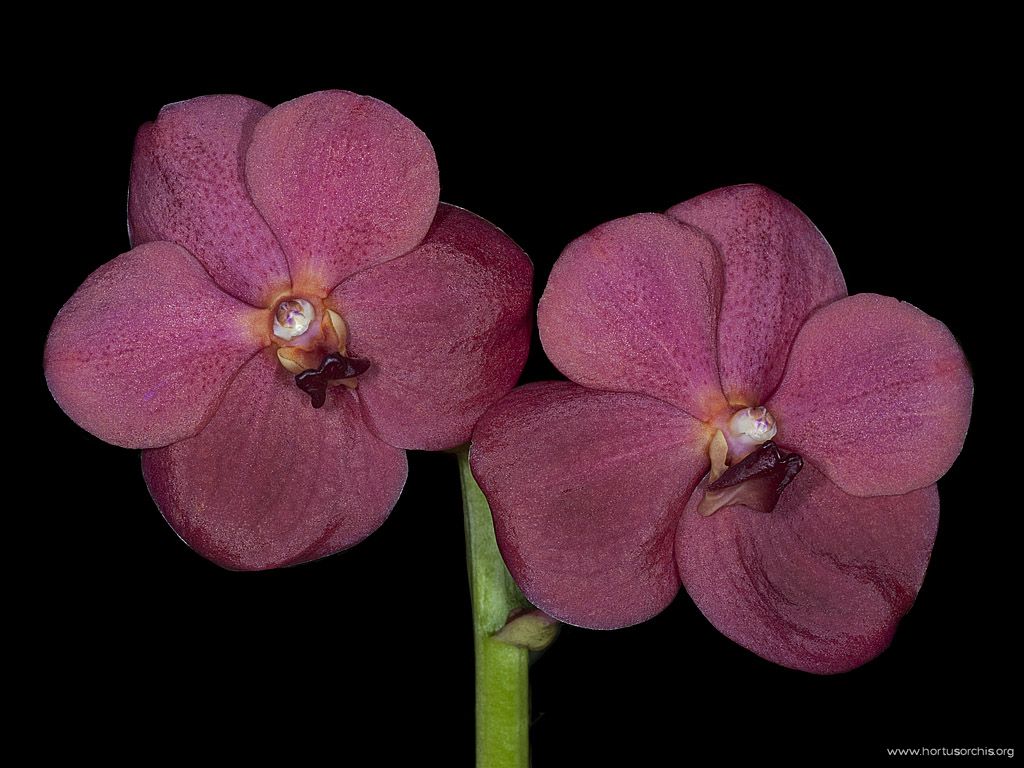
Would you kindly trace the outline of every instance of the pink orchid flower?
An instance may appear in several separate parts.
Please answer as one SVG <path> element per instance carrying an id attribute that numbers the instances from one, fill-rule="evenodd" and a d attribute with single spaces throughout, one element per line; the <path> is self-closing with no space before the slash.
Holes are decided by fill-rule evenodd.
<path id="1" fill-rule="evenodd" d="M 666 215 L 642 214 L 605 223 L 568 245 L 555 265 L 537 313 L 542 342 L 551 361 L 572 381 L 521 386 L 490 409 L 473 430 L 471 466 L 492 507 L 499 547 L 514 578 L 531 602 L 563 622 L 591 628 L 614 628 L 639 623 L 665 609 L 682 585 L 716 629 L 767 660 L 801 670 L 831 674 L 861 665 L 885 649 L 920 588 L 935 537 L 940 506 L 935 484 L 960 453 L 970 417 L 973 384 L 965 358 L 947 327 L 909 304 L 873 294 L 848 295 L 834 253 L 810 221 L 792 204 L 762 186 L 748 185 L 715 190 L 674 207 Z"/>
<path id="2" fill-rule="evenodd" d="M 407 477 L 406 449 L 445 449 L 466 442 L 478 415 L 515 385 L 529 348 L 532 266 L 523 252 L 497 228 L 460 208 L 439 203 L 438 171 L 431 144 L 413 123 L 383 102 L 338 90 L 306 95 L 272 109 L 241 96 L 208 96 L 168 106 L 138 132 L 131 172 L 128 218 L 133 249 L 96 270 L 63 307 L 53 323 L 45 350 L 45 373 L 53 398 L 76 423 L 106 442 L 143 451 L 143 472 L 151 494 L 170 525 L 195 551 L 228 569 L 253 570 L 302 563 L 350 547 L 380 527 L 399 497 Z"/>

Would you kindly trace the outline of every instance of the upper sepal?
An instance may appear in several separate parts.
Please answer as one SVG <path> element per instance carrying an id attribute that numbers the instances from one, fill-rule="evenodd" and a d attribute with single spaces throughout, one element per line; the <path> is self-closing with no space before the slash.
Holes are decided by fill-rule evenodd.
<path id="1" fill-rule="evenodd" d="M 832 249 L 808 217 L 795 205 L 768 188 L 754 183 L 718 188 L 671 208 L 668 214 L 699 229 L 714 243 L 723 263 L 724 285 L 718 323 L 718 365 L 724 394 L 734 404 L 756 405 L 764 402 L 781 380 L 789 349 L 802 323 L 815 309 L 847 294 L 844 278 Z"/>
<path id="2" fill-rule="evenodd" d="M 345 91 L 335 90 L 310 93 L 275 107 L 256 123 L 244 163 L 247 186 L 259 211 L 277 237 L 288 260 L 294 291 L 325 296 L 344 278 L 370 266 L 403 255 L 416 247 L 428 232 L 439 202 L 438 166 L 429 140 L 409 119 L 383 101 Z"/>

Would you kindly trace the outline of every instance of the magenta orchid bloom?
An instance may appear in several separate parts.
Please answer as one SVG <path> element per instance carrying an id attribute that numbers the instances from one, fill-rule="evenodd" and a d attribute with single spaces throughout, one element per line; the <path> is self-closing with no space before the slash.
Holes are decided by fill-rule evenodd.
<path id="1" fill-rule="evenodd" d="M 62 309 L 52 325 L 45 352 L 45 376 L 56 402 L 79 425 L 110 444 L 143 449 L 143 473 L 154 499 L 172 528 L 197 552 L 228 569 L 265 569 L 317 559 L 359 542 L 384 523 L 408 476 L 405 449 L 445 449 L 466 442 L 478 415 L 515 385 L 529 346 L 532 265 L 516 244 L 489 223 L 459 208 L 439 203 L 438 171 L 431 144 L 416 126 L 386 103 L 335 90 L 305 96 L 273 108 L 240 96 L 210 96 L 170 105 L 138 132 L 131 172 L 129 218 L 133 249 L 93 272 Z"/>
<path id="2" fill-rule="evenodd" d="M 639 623 L 666 608 L 682 584 L 714 627 L 767 660 L 813 673 L 835 673 L 861 665 L 885 649 L 920 588 L 936 533 L 939 505 L 935 484 L 960 453 L 970 416 L 973 383 L 963 354 L 947 327 L 909 304 L 872 294 L 850 296 L 831 248 L 798 208 L 762 186 L 746 185 L 715 190 L 674 207 L 666 214 L 641 214 L 606 223 L 568 245 L 555 265 L 537 313 L 541 338 L 549 358 L 572 382 L 546 382 L 519 387 L 489 410 L 474 429 L 471 466 L 492 507 L 499 548 L 518 585 L 534 604 L 563 622 L 591 628 L 614 628 Z"/>

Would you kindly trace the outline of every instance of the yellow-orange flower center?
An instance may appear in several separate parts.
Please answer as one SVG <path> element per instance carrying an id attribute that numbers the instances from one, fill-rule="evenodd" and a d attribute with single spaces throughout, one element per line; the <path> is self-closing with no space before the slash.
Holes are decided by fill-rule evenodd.
<path id="1" fill-rule="evenodd" d="M 294 375 L 297 386 L 309 395 L 314 408 L 322 407 L 326 402 L 328 389 L 339 384 L 354 389 L 357 385 L 356 378 L 370 367 L 369 360 L 347 357 L 346 348 L 348 335 L 346 323 L 337 312 L 326 307 L 321 300 L 292 297 L 280 299 L 272 311 L 272 340 L 277 348 L 277 357 L 282 367 Z"/>

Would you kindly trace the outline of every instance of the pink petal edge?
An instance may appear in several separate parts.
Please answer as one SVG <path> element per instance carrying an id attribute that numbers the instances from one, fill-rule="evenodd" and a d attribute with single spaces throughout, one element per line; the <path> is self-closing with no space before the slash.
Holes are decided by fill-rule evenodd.
<path id="1" fill-rule="evenodd" d="M 519 387 L 485 413 L 474 430 L 470 455 L 471 468 L 491 507 L 499 549 L 516 583 L 532 603 L 560 621 L 589 628 L 610 629 L 636 624 L 657 614 L 669 604 L 679 589 L 679 581 L 673 561 L 674 534 L 680 510 L 706 466 L 706 429 L 681 410 L 652 398 L 632 394 L 597 392 L 566 382 L 546 382 Z"/>
<path id="2" fill-rule="evenodd" d="M 792 203 L 762 185 L 750 184 L 715 189 L 669 209 L 668 214 L 701 230 L 713 242 L 723 260 L 724 284 L 718 331 L 718 364 L 724 393 L 732 404 L 762 405 L 780 382 L 791 344 L 805 318 L 817 308 L 846 295 L 846 284 L 832 249 L 810 220 Z"/>
<path id="3" fill-rule="evenodd" d="M 92 273 L 58 313 L 51 328 L 43 355 L 46 380 L 55 401 L 74 422 L 101 439 L 130 449 L 162 446 L 198 432 L 208 420 L 236 371 L 266 342 L 260 312 L 223 292 L 189 253 L 172 243 L 156 242 L 140 246 L 112 260 Z"/>
<path id="4" fill-rule="evenodd" d="M 468 441 L 475 422 L 489 406 L 513 388 L 524 365 L 530 344 L 532 312 L 532 263 L 510 238 L 486 221 L 462 209 L 442 203 L 428 237 L 413 252 L 363 271 L 342 282 L 330 296 L 327 303 L 342 315 L 348 326 L 348 350 L 352 355 L 371 360 L 371 369 L 359 378 L 358 395 L 373 429 L 389 444 L 408 449 L 435 450 L 450 448 Z"/>
<path id="5" fill-rule="evenodd" d="M 408 474 L 405 453 L 380 441 L 365 425 L 355 394 L 342 386 L 330 389 L 326 406 L 315 410 L 269 349 L 253 358 L 235 378 L 214 418 L 201 433 L 188 440 L 143 453 L 143 471 L 149 490 L 168 523 L 190 547 L 211 561 L 231 570 L 260 570 L 311 561 L 353 546 L 381 526 L 398 499 Z"/>
<path id="6" fill-rule="evenodd" d="M 805 465 L 772 512 L 764 514 L 738 506 L 724 508 L 705 518 L 696 512 L 704 483 L 696 489 L 683 515 L 676 540 L 676 556 L 683 585 L 705 616 L 723 634 L 763 658 L 787 667 L 819 674 L 844 672 L 866 663 L 888 648 L 898 623 L 912 605 L 922 583 L 937 530 L 940 499 L 934 485 L 904 495 L 864 498 L 845 494 L 812 466 Z"/>

